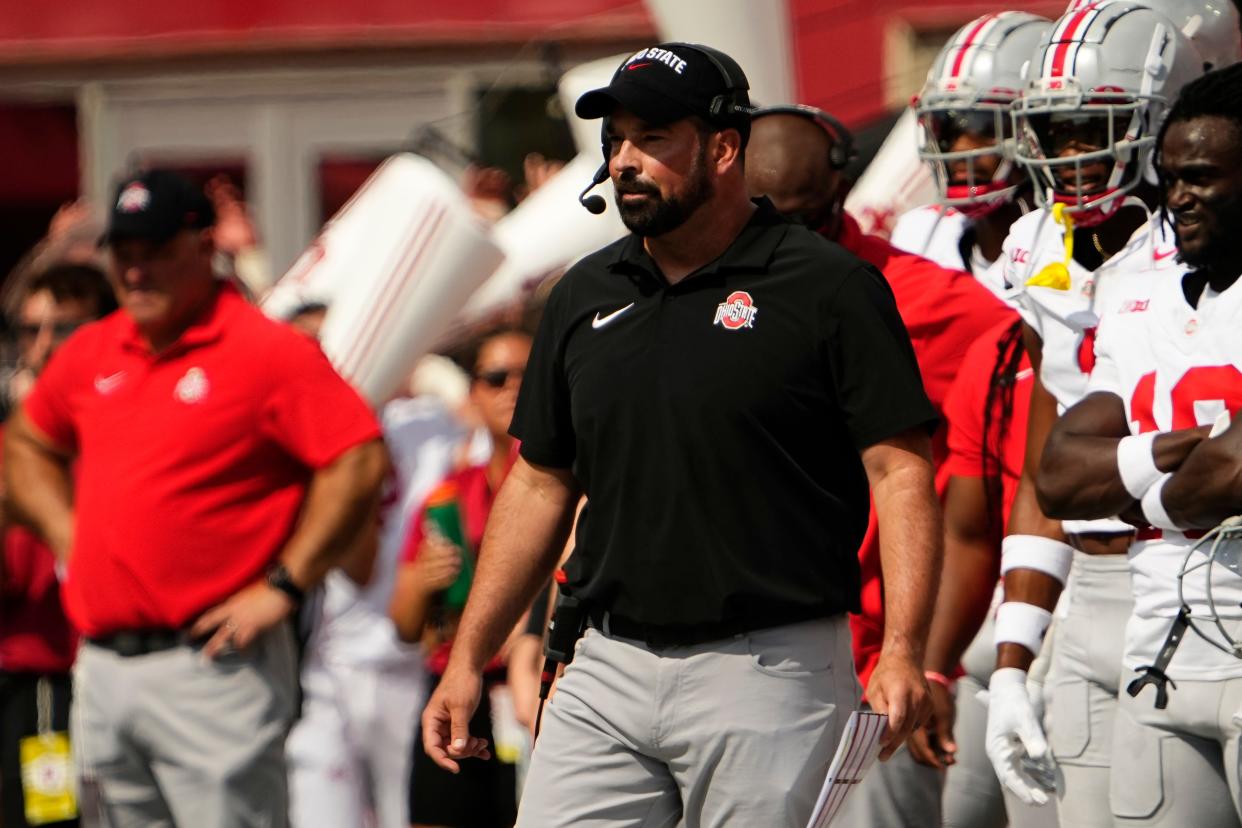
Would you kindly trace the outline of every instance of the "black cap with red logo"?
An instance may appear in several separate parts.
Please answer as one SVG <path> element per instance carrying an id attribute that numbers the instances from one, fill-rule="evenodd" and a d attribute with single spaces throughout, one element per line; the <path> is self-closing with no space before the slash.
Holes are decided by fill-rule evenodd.
<path id="1" fill-rule="evenodd" d="M 182 230 L 207 228 L 215 223 L 215 213 L 211 203 L 202 190 L 180 175 L 169 170 L 153 169 L 123 180 L 117 187 L 106 231 L 99 241 L 102 246 L 124 238 L 136 238 L 159 242 L 167 241 Z"/>
<path id="2" fill-rule="evenodd" d="M 626 60 L 615 72 L 608 86 L 586 92 L 577 101 L 575 111 L 581 118 L 592 119 L 606 117 L 619 107 L 631 112 L 651 124 L 662 125 L 691 116 L 697 116 L 715 125 L 726 127 L 742 127 L 748 124 L 751 111 L 748 80 L 736 61 L 724 53 L 706 46 L 671 41 L 643 49 Z"/>

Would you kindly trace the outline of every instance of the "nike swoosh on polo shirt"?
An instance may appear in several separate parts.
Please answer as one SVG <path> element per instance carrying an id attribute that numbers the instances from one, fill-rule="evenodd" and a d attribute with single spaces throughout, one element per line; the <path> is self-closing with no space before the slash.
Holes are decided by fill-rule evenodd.
<path id="1" fill-rule="evenodd" d="M 630 304 L 603 317 L 597 312 L 592 323 L 592 329 L 598 329 L 603 328 L 614 320 L 634 307 L 635 303 L 631 302 Z"/>

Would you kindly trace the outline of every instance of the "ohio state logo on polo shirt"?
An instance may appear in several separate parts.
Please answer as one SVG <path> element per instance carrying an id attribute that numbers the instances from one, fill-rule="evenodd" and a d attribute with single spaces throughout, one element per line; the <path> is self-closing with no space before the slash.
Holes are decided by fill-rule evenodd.
<path id="1" fill-rule="evenodd" d="M 753 328 L 758 311 L 750 294 L 744 291 L 734 291 L 716 309 L 713 325 L 719 325 L 729 330 L 736 330 L 744 328 Z"/>
<path id="2" fill-rule="evenodd" d="M 181 378 L 177 383 L 174 390 L 175 398 L 186 404 L 196 404 L 206 397 L 211 387 L 204 371 L 198 367 L 192 367 Z"/>

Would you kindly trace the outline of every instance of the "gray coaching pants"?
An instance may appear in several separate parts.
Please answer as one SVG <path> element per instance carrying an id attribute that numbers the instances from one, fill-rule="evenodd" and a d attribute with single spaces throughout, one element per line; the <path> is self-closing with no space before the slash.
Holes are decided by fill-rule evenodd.
<path id="1" fill-rule="evenodd" d="M 75 668 L 73 739 L 82 768 L 95 776 L 110 828 L 193 826 L 200 828 L 284 828 L 288 820 L 284 743 L 294 710 L 296 675 L 292 635 L 283 625 L 259 638 L 247 651 L 206 661 L 198 648 L 185 645 L 147 655 L 124 657 L 84 641 Z"/>
<path id="2" fill-rule="evenodd" d="M 841 616 L 763 630 L 697 646 L 651 648 L 640 642 L 608 636 L 595 629 L 587 630 L 546 711 L 520 805 L 518 828 L 654 828 L 658 826 L 750 826 L 804 828 L 850 712 L 857 709 L 860 691 L 853 667 L 848 623 Z"/>

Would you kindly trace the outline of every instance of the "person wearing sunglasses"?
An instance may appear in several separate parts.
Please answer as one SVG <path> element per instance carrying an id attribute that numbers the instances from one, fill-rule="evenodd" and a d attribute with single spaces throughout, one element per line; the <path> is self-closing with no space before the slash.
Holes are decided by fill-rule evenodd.
<path id="1" fill-rule="evenodd" d="M 531 347 L 531 336 L 520 330 L 502 327 L 482 335 L 471 366 L 470 402 L 491 440 L 492 451 L 486 461 L 451 474 L 427 499 L 411 522 L 389 609 L 402 641 L 423 643 L 433 681 L 438 682 L 446 667 L 462 607 L 452 606 L 445 591 L 455 584 L 463 570 L 471 570 L 495 496 L 516 459 L 518 444 L 508 432 Z M 494 751 L 485 761 L 463 764 L 461 773 L 456 775 L 438 766 L 423 752 L 421 735 L 415 742 L 410 795 L 410 821 L 414 826 L 435 825 L 511 826 L 516 818 L 516 786 L 515 765 L 502 762 Z M 428 512 L 446 491 L 453 491 L 467 549 L 454 544 L 428 517 Z M 495 654 L 485 671 L 485 692 L 471 725 L 472 731 L 493 742 L 488 690 L 504 680 L 504 654 Z"/>
<path id="2" fill-rule="evenodd" d="M 53 731 L 67 731 L 71 691 L 70 673 L 77 641 L 61 606 L 60 587 L 53 553 L 39 537 L 21 525 L 5 525 L 0 553 L 0 822 L 7 826 L 27 826 L 24 788 L 19 752 L 21 740 L 39 733 L 40 695 L 46 724 Z M 18 365 L 7 390 L 12 405 L 21 401 L 55 349 L 80 326 L 110 313 L 118 305 L 103 273 L 87 264 L 57 264 L 35 275 L 26 288 L 16 318 L 12 321 L 18 352 Z M 46 824 L 77 825 L 76 817 Z"/>
<path id="3" fill-rule="evenodd" d="M 27 287 L 15 319 L 10 321 L 16 343 L 18 362 L 7 391 L 10 406 L 21 400 L 55 349 L 83 324 L 101 318 L 116 309 L 117 303 L 103 273 L 96 268 L 85 264 L 66 263 L 53 266 L 35 276 Z"/>

